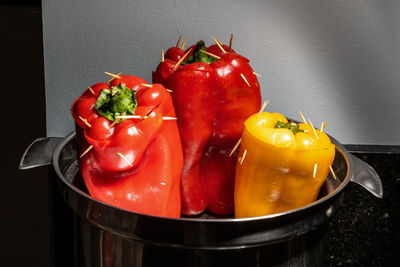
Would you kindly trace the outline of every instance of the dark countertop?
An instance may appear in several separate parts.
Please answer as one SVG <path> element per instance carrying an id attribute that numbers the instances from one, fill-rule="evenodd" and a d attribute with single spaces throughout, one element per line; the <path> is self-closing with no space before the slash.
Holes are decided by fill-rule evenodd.
<path id="1" fill-rule="evenodd" d="M 330 230 L 328 238 L 329 242 L 329 261 L 332 266 L 400 266 L 400 148 L 396 146 L 347 146 L 348 150 L 353 154 L 368 163 L 376 170 L 380 177 L 383 184 L 384 191 L 384 195 L 382 199 L 376 198 L 369 193 L 359 185 L 351 183 L 346 187 L 344 197 L 344 202 L 342 207 L 333 218 L 330 223 Z"/>

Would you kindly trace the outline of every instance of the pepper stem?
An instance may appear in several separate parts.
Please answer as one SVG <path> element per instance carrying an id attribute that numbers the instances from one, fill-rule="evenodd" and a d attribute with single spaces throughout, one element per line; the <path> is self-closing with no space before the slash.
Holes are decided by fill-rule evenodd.
<path id="1" fill-rule="evenodd" d="M 294 122 L 290 121 L 286 123 L 279 121 L 275 124 L 274 128 L 285 128 L 290 130 L 294 135 L 298 133 L 299 132 L 304 132 L 304 130 L 300 130 L 299 128 L 299 124 L 298 124 Z"/>
<path id="2" fill-rule="evenodd" d="M 188 56 L 188 59 L 182 63 L 182 65 L 191 64 L 191 63 L 200 62 L 204 62 L 208 64 L 209 64 L 217 60 L 217 59 L 211 56 L 210 56 L 200 50 L 206 51 L 206 49 L 205 42 L 202 40 L 200 40 L 196 45 L 194 49 L 193 54 L 192 56 Z"/>

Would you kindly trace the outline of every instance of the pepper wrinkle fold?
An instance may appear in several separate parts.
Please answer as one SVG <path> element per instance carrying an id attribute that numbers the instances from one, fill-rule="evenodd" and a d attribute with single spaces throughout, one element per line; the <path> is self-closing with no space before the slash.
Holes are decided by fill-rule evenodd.
<path id="1" fill-rule="evenodd" d="M 180 217 L 181 206 L 180 195 L 180 178 L 183 162 L 182 146 L 176 121 L 165 121 L 162 117 L 176 117 L 172 100 L 169 92 L 160 84 L 154 84 L 150 87 L 142 86 L 148 83 L 141 78 L 129 75 L 122 75 L 108 83 L 98 83 L 93 85 L 73 102 L 71 110 L 76 123 L 77 142 L 79 157 L 90 145 L 92 149 L 79 159 L 80 171 L 88 191 L 93 198 L 126 210 L 152 215 L 168 217 Z M 119 115 L 134 115 L 140 115 L 140 118 L 119 119 Z M 81 120 L 79 116 L 87 120 L 88 124 Z"/>
<path id="2" fill-rule="evenodd" d="M 335 146 L 324 132 L 318 130 L 314 130 L 310 124 L 288 122 L 284 116 L 278 113 L 261 112 L 250 116 L 245 122 L 239 154 L 241 156 L 246 153 L 245 161 L 236 163 L 236 175 L 234 199 L 235 207 L 235 217 L 239 218 L 260 216 L 283 212 L 302 207 L 315 201 L 322 185 L 325 181 L 329 173 L 329 168 L 333 162 L 335 155 Z"/>
<path id="3" fill-rule="evenodd" d="M 177 115 L 179 130 L 183 148 L 184 162 L 181 180 L 182 206 L 182 213 L 186 215 L 197 215 L 207 210 L 217 215 L 228 215 L 233 213 L 235 168 L 237 152 L 230 157 L 228 156 L 240 137 L 245 119 L 260 109 L 261 103 L 260 87 L 247 58 L 240 55 L 233 51 L 225 53 L 215 44 L 207 48 L 202 40 L 185 50 L 172 46 L 165 55 L 165 60 L 161 62 L 153 73 L 153 82 L 160 83 L 174 92 L 171 93 Z M 188 51 L 189 53 L 186 59 L 174 70 L 176 64 Z M 203 53 L 201 49 L 214 54 L 217 58 Z M 249 87 L 242 78 L 241 73 L 245 76 L 250 85 Z M 229 51 L 229 46 L 222 45 L 225 51 Z"/>

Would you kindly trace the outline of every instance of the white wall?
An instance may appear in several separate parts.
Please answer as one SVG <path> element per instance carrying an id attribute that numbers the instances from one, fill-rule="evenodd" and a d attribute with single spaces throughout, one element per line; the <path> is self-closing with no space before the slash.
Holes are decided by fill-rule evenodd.
<path id="1" fill-rule="evenodd" d="M 70 112 L 70 105 L 75 98 L 92 83 L 109 79 L 103 71 L 137 75 L 151 81 L 151 71 L 155 69 L 161 57 L 161 50 L 174 45 L 179 35 L 188 36 L 191 44 L 201 39 L 211 43 L 211 36 L 215 36 L 228 43 L 230 32 L 234 34 L 233 48 L 250 59 L 254 70 L 264 76 L 260 80 L 263 98 L 271 100 L 267 110 L 279 112 L 299 120 L 299 109 L 318 126 L 323 121 L 329 121 L 326 131 L 345 144 L 400 144 L 400 74 L 400 1 L 347 0 L 325 1 L 277 1 L 253 0 L 246 1 L 164 0 L 121 0 L 117 1 L 101 0 L 43 0 L 44 42 L 47 112 L 47 136 L 63 136 L 73 130 L 73 122 Z"/>

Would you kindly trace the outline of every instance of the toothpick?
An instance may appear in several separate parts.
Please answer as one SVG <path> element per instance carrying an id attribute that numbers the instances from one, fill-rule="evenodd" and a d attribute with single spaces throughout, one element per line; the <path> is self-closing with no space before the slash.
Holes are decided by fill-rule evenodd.
<path id="1" fill-rule="evenodd" d="M 230 53 L 232 49 L 232 45 L 233 35 L 232 33 L 230 37 L 229 47 L 229 51 Z"/>
<path id="2" fill-rule="evenodd" d="M 88 87 L 88 88 L 93 95 L 95 94 L 94 90 L 90 87 Z"/>
<path id="3" fill-rule="evenodd" d="M 220 57 L 207 51 L 201 49 L 198 51 L 200 51 L 208 55 L 217 59 L 220 59 Z"/>
<path id="4" fill-rule="evenodd" d="M 333 169 L 331 165 L 329 165 L 329 168 L 331 173 L 335 180 L 337 180 L 337 178 Z"/>
<path id="5" fill-rule="evenodd" d="M 172 93 L 173 91 L 169 89 L 165 89 L 169 92 Z"/>
<path id="6" fill-rule="evenodd" d="M 115 119 L 111 125 L 110 124 L 110 128 L 112 128 L 118 123 L 122 121 L 122 119 Z M 127 113 L 125 112 L 124 111 L 122 115 L 125 115 Z"/>
<path id="7" fill-rule="evenodd" d="M 113 121 L 114 122 L 110 124 L 110 128 L 112 128 L 118 123 L 122 120 L 121 119 L 117 119 Z"/>
<path id="8" fill-rule="evenodd" d="M 90 151 L 93 147 L 91 144 L 80 156 L 80 158 L 81 158 Z"/>
<path id="9" fill-rule="evenodd" d="M 162 48 L 162 62 L 164 62 L 165 58 L 164 51 Z"/>
<path id="10" fill-rule="evenodd" d="M 324 123 L 322 121 L 321 124 L 320 131 L 323 132 L 324 127 Z"/>
<path id="11" fill-rule="evenodd" d="M 120 79 L 121 77 L 115 74 L 114 74 L 107 72 L 103 72 L 106 74 L 115 78 L 116 78 Z"/>
<path id="12" fill-rule="evenodd" d="M 151 88 L 153 86 L 150 84 L 141 84 L 142 86 Z"/>
<path id="13" fill-rule="evenodd" d="M 91 126 L 91 124 L 85 119 L 80 116 L 79 117 L 82 121 L 83 122 L 90 128 Z"/>
<path id="14" fill-rule="evenodd" d="M 241 137 L 235 145 L 231 152 L 230 151 L 229 157 L 233 156 L 232 155 L 236 150 L 239 146 L 241 142 Z"/>
<path id="15" fill-rule="evenodd" d="M 224 54 L 226 54 L 226 52 L 222 46 L 216 38 L 212 37 L 213 40 Z"/>
<path id="16" fill-rule="evenodd" d="M 116 118 L 121 119 L 147 119 L 148 117 L 149 116 L 133 115 L 123 115 L 119 116 L 116 116 Z M 178 118 L 174 117 L 163 116 L 162 119 L 165 120 L 178 120 L 176 119 Z"/>
<path id="17" fill-rule="evenodd" d="M 181 40 L 181 35 L 180 35 L 176 45 L 176 47 L 178 47 Z"/>
<path id="18" fill-rule="evenodd" d="M 317 139 L 319 139 L 319 138 L 313 125 L 310 119 L 309 118 L 309 122 Z"/>
<path id="19" fill-rule="evenodd" d="M 191 51 L 192 49 L 193 48 L 189 49 L 187 53 L 177 62 L 173 68 L 174 71 L 186 58 Z"/>
<path id="20" fill-rule="evenodd" d="M 241 75 L 242 78 L 246 83 L 250 88 L 250 84 L 249 83 L 243 74 L 242 72 Z"/>
<path id="21" fill-rule="evenodd" d="M 184 43 L 182 45 L 181 49 L 183 50 L 188 40 L 188 37 L 186 37 Z"/>
<path id="22" fill-rule="evenodd" d="M 217 38 L 215 38 L 220 45 L 222 46 L 224 44 Z"/>
<path id="23" fill-rule="evenodd" d="M 263 105 L 258 113 L 259 116 L 263 111 L 264 111 L 267 106 L 269 102 L 269 100 L 265 101 L 264 101 Z"/>
<path id="24" fill-rule="evenodd" d="M 122 153 L 118 152 L 117 155 L 118 155 L 122 158 L 132 167 L 133 165 L 132 164 Z"/>
<path id="25" fill-rule="evenodd" d="M 175 117 L 171 117 L 163 116 L 162 119 L 165 120 L 177 120 L 177 118 Z"/>
<path id="26" fill-rule="evenodd" d="M 301 111 L 299 111 L 301 117 L 304 123 L 304 124 L 308 124 L 306 120 Z"/>
<path id="27" fill-rule="evenodd" d="M 124 72 L 121 72 L 116 75 L 118 77 L 114 77 L 109 80 L 106 82 L 107 84 L 111 82 L 112 81 L 117 78 L 122 78 L 118 75 L 120 75 Z"/>
<path id="28" fill-rule="evenodd" d="M 323 126 L 324 129 L 328 123 L 328 120 Z"/>
<path id="29" fill-rule="evenodd" d="M 259 77 L 261 77 L 263 76 L 255 72 L 253 72 L 253 74 Z"/>
<path id="30" fill-rule="evenodd" d="M 247 154 L 247 149 L 245 149 L 242 156 L 240 162 L 240 164 L 241 166 Z"/>
<path id="31" fill-rule="evenodd" d="M 315 163 L 314 168 L 313 174 L 313 178 L 315 178 L 317 170 L 317 163 Z"/>

